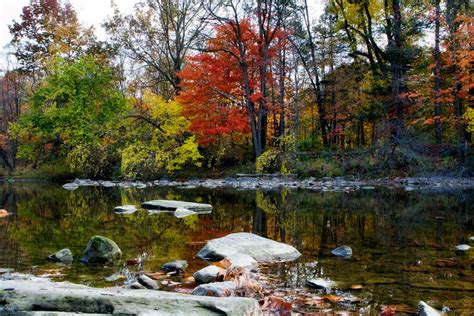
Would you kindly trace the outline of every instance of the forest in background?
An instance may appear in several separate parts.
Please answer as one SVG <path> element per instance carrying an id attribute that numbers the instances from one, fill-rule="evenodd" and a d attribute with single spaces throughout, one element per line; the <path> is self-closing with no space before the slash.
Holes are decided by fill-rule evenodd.
<path id="1" fill-rule="evenodd" d="M 6 174 L 19 176 L 39 174 L 71 177 L 151 179 L 164 176 L 189 176 L 231 172 L 248 172 L 294 174 L 301 176 L 402 176 L 422 173 L 451 171 L 458 175 L 472 174 L 474 162 L 471 146 L 474 129 L 473 81 L 474 33 L 473 21 L 468 0 L 327 0 L 323 16 L 313 21 L 307 0 L 225 0 L 221 1 L 165 0 L 144 0 L 137 3 L 133 13 L 121 13 L 116 7 L 114 15 L 103 22 L 109 36 L 108 41 L 98 41 L 93 28 L 80 25 L 75 9 L 67 2 L 58 0 L 33 0 L 9 26 L 11 34 L 9 63 L 1 76 L 0 158 Z"/>

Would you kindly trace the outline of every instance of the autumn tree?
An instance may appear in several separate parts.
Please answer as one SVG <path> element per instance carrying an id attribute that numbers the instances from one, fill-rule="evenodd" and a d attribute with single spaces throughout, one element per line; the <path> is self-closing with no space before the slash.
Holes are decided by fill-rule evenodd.
<path id="1" fill-rule="evenodd" d="M 10 131 L 10 124 L 17 122 L 20 115 L 25 93 L 22 88 L 25 77 L 17 70 L 7 70 L 5 74 L 0 79 L 0 106 L 1 111 L 0 116 L 0 156 L 2 164 L 6 170 L 10 173 L 15 170 L 16 164 L 17 141 Z"/>
<path id="2" fill-rule="evenodd" d="M 122 176 L 130 178 L 152 179 L 160 175 L 176 172 L 185 167 L 197 167 L 201 166 L 202 159 L 195 136 L 189 132 L 189 120 L 182 113 L 183 107 L 178 101 L 165 99 L 147 90 L 141 98 L 132 98 L 128 100 L 132 113 L 141 113 L 146 112 L 148 117 L 156 124 L 151 124 L 141 119 L 129 119 L 124 127 L 126 133 L 122 136 L 123 146 L 121 153 L 121 161 L 120 165 Z"/>
<path id="3" fill-rule="evenodd" d="M 54 56 L 59 55 L 64 58 L 73 59 L 87 52 L 103 52 L 95 38 L 92 28 L 85 28 L 80 25 L 75 11 L 70 3 L 63 4 L 60 0 L 31 0 L 29 5 L 24 7 L 20 16 L 20 21 L 14 21 L 9 27 L 12 37 L 11 44 L 13 48 L 13 54 L 20 63 L 19 70 L 28 74 L 32 79 L 37 80 L 41 78 L 47 68 L 47 64 Z"/>

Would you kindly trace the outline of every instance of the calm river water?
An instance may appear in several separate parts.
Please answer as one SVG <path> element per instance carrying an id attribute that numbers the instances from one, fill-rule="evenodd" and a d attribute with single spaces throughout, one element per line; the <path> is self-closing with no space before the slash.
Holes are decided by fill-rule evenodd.
<path id="1" fill-rule="evenodd" d="M 89 238 L 94 235 L 102 235 L 114 239 L 123 251 L 122 259 L 132 259 L 143 253 L 149 254 L 143 269 L 157 272 L 162 264 L 172 259 L 187 259 L 190 265 L 187 271 L 191 274 L 207 264 L 195 256 L 206 240 L 242 230 L 294 245 L 304 255 L 296 262 L 265 267 L 263 271 L 272 279 L 282 291 L 290 290 L 296 293 L 305 288 L 306 278 L 324 277 L 340 283 L 340 289 L 333 294 L 344 297 L 358 298 L 323 305 L 301 306 L 304 311 L 350 311 L 365 314 L 377 314 L 386 304 L 406 313 L 414 312 L 419 300 L 426 301 L 436 308 L 449 308 L 454 314 L 468 314 L 474 310 L 474 276 L 472 269 L 474 261 L 468 257 L 456 257 L 453 251 L 455 245 L 468 242 L 474 234 L 474 192 L 438 193 L 407 192 L 382 188 L 345 193 L 307 191 L 303 190 L 243 191 L 232 189 L 198 189 L 160 188 L 132 189 L 84 187 L 68 192 L 58 184 L 17 182 L 0 186 L 0 207 L 14 214 L 0 220 L 0 268 L 10 268 L 24 272 L 58 274 L 57 279 L 98 286 L 113 286 L 103 279 L 117 271 L 118 267 L 93 268 L 82 265 L 78 260 Z M 212 214 L 194 215 L 179 220 L 169 213 L 149 215 L 143 210 L 130 215 L 118 215 L 113 212 L 114 206 L 139 203 L 154 199 L 169 199 L 211 203 L 214 208 Z M 76 261 L 69 267 L 60 266 L 45 259 L 47 255 L 66 247 L 72 250 Z M 330 250 L 341 245 L 350 245 L 355 255 L 347 261 L 330 256 Z"/>

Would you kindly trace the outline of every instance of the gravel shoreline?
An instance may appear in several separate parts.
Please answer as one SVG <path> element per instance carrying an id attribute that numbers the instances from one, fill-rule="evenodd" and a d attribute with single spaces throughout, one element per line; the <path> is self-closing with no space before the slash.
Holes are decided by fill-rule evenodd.
<path id="1" fill-rule="evenodd" d="M 474 178 L 465 178 L 443 177 L 439 176 L 385 179 L 359 180 L 349 180 L 342 178 L 329 178 L 317 179 L 313 178 L 301 179 L 297 179 L 293 176 L 283 177 L 271 174 L 269 175 L 238 175 L 234 177 L 215 179 L 201 179 L 175 180 L 163 179 L 151 181 L 120 181 L 77 179 L 70 183 L 63 185 L 64 189 L 74 190 L 80 187 L 90 186 L 103 187 L 114 187 L 144 189 L 148 187 L 176 187 L 185 189 L 204 188 L 232 188 L 244 190 L 252 190 L 259 189 L 266 190 L 283 188 L 294 189 L 303 189 L 316 191 L 347 192 L 359 190 L 370 190 L 379 187 L 404 189 L 406 191 L 425 190 L 438 191 L 465 190 L 474 188 Z"/>

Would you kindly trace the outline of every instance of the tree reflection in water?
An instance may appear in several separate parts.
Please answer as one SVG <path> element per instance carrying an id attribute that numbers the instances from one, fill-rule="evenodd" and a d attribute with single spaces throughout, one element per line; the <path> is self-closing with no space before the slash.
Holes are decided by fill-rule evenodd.
<path id="1" fill-rule="evenodd" d="M 75 258 L 79 257 L 88 239 L 94 235 L 104 235 L 116 241 L 124 253 L 123 259 L 129 259 L 143 253 L 150 254 L 144 266 L 146 270 L 158 270 L 163 263 L 171 259 L 187 259 L 190 273 L 207 264 L 194 256 L 206 240 L 239 231 L 245 231 L 294 245 L 304 256 L 296 262 L 263 268 L 266 272 L 277 276 L 288 287 L 301 287 L 308 277 L 327 277 L 347 285 L 363 283 L 365 290 L 357 294 L 364 300 L 389 304 L 413 303 L 420 299 L 433 300 L 454 308 L 465 308 L 473 296 L 471 260 L 455 262 L 455 267 L 441 267 L 437 260 L 451 260 L 454 245 L 466 241 L 473 233 L 473 214 L 474 196 L 473 192 L 451 193 L 422 193 L 383 189 L 349 193 L 317 192 L 300 190 L 242 191 L 230 189 L 195 189 L 161 188 L 131 189 L 82 187 L 74 191 L 67 191 L 58 185 L 43 183 L 16 183 L 0 186 L 0 205 L 14 215 L 0 220 L 0 267 L 9 267 L 28 272 L 32 266 L 53 267 L 44 257 L 66 246 L 72 250 Z M 213 213 L 177 219 L 170 213 L 148 215 L 144 210 L 128 215 L 118 215 L 113 212 L 115 205 L 136 204 L 152 199 L 173 199 L 209 203 L 214 206 Z M 100 286 L 105 285 L 102 278 L 118 267 L 102 269 L 84 267 L 76 260 L 63 277 L 68 280 Z M 355 255 L 349 260 L 339 260 L 329 255 L 332 249 L 341 245 L 351 245 Z"/>

